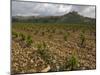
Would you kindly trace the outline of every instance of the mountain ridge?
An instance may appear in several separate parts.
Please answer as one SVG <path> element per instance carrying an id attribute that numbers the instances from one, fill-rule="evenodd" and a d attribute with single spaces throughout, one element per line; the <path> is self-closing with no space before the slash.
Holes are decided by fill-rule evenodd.
<path id="1" fill-rule="evenodd" d="M 78 22 L 78 24 L 81 23 L 91 24 L 95 24 L 96 23 L 96 19 L 95 18 L 85 17 L 81 15 L 77 12 L 75 11 L 71 11 L 73 12 L 70 12 L 61 16 L 12 16 L 12 22 L 27 22 L 40 23 L 73 23 L 77 24 Z"/>

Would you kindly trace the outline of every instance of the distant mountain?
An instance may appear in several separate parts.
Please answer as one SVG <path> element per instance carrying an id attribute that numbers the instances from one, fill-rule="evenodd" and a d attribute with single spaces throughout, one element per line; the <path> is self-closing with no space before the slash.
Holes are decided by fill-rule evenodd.
<path id="1" fill-rule="evenodd" d="M 60 22 L 65 23 L 77 23 L 75 24 L 80 23 L 88 23 L 95 24 L 95 20 L 96 19 L 92 18 L 85 17 L 81 15 L 74 11 L 73 12 L 69 12 L 69 13 L 62 16 L 62 18 L 60 18 Z"/>
<path id="2" fill-rule="evenodd" d="M 39 23 L 65 23 L 78 24 L 85 24 L 83 23 L 88 24 L 95 24 L 96 23 L 96 19 L 87 17 L 85 17 L 81 15 L 74 11 L 70 12 L 61 16 L 48 16 L 42 17 L 44 16 L 40 17 L 42 16 L 12 16 L 12 22 L 26 22 Z"/>

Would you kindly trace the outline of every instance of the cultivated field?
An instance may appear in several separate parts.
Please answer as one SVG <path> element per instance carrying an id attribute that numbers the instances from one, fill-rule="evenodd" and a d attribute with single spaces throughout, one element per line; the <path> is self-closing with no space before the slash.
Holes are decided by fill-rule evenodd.
<path id="1" fill-rule="evenodd" d="M 46 72 L 63 71 L 80 70 L 95 69 L 96 67 L 96 30 L 95 25 L 74 24 L 66 24 L 60 23 L 62 24 L 50 23 L 20 23 L 16 22 L 18 23 L 12 23 L 12 45 L 11 64 L 11 69 L 12 73 L 27 73 Z"/>

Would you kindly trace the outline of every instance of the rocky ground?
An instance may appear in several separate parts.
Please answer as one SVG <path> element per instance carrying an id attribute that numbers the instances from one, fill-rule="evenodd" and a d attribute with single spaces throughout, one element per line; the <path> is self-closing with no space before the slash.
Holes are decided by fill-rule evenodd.
<path id="1" fill-rule="evenodd" d="M 17 28 L 13 28 L 14 31 L 16 32 L 20 32 L 26 35 L 30 34 L 32 38 L 32 42 L 31 46 L 27 46 L 25 41 L 20 40 L 20 37 L 15 38 L 15 37 L 12 38 L 12 42 L 11 65 L 11 70 L 12 74 L 21 73 L 29 73 L 46 72 L 64 71 L 78 70 L 82 70 L 95 69 L 96 67 L 96 38 L 93 32 L 90 33 L 90 31 L 86 31 L 86 32 L 82 34 L 85 35 L 85 40 L 83 44 L 81 46 L 80 43 L 80 31 L 76 30 L 77 31 L 69 30 L 71 31 L 67 31 L 61 30 L 62 32 L 58 32 L 58 30 L 60 31 L 60 29 L 59 29 L 52 33 L 50 31 L 50 34 L 45 32 L 45 33 L 46 34 L 42 33 L 42 29 L 40 29 L 36 34 L 35 31 L 37 30 L 33 31 L 27 29 L 29 28 L 25 28 L 28 30 L 19 29 L 18 31 Z M 63 37 L 64 33 L 68 33 L 66 32 L 70 32 L 69 33 L 68 37 L 65 37 L 68 39 L 63 39 Z M 38 29 L 38 26 L 37 28 L 34 29 Z"/>

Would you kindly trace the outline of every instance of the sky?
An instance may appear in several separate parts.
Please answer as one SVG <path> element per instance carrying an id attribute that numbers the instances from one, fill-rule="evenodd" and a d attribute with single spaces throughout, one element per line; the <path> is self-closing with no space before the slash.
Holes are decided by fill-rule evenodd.
<path id="1" fill-rule="evenodd" d="M 25 2 L 19 1 L 12 1 L 12 16 L 60 16 L 68 13 L 72 11 L 77 11 L 79 14 L 84 16 L 87 17 L 95 18 L 95 6 L 89 5 L 79 5 L 65 4 L 61 4 L 47 3 L 41 3 L 31 2 L 27 2 L 23 1 Z"/>

